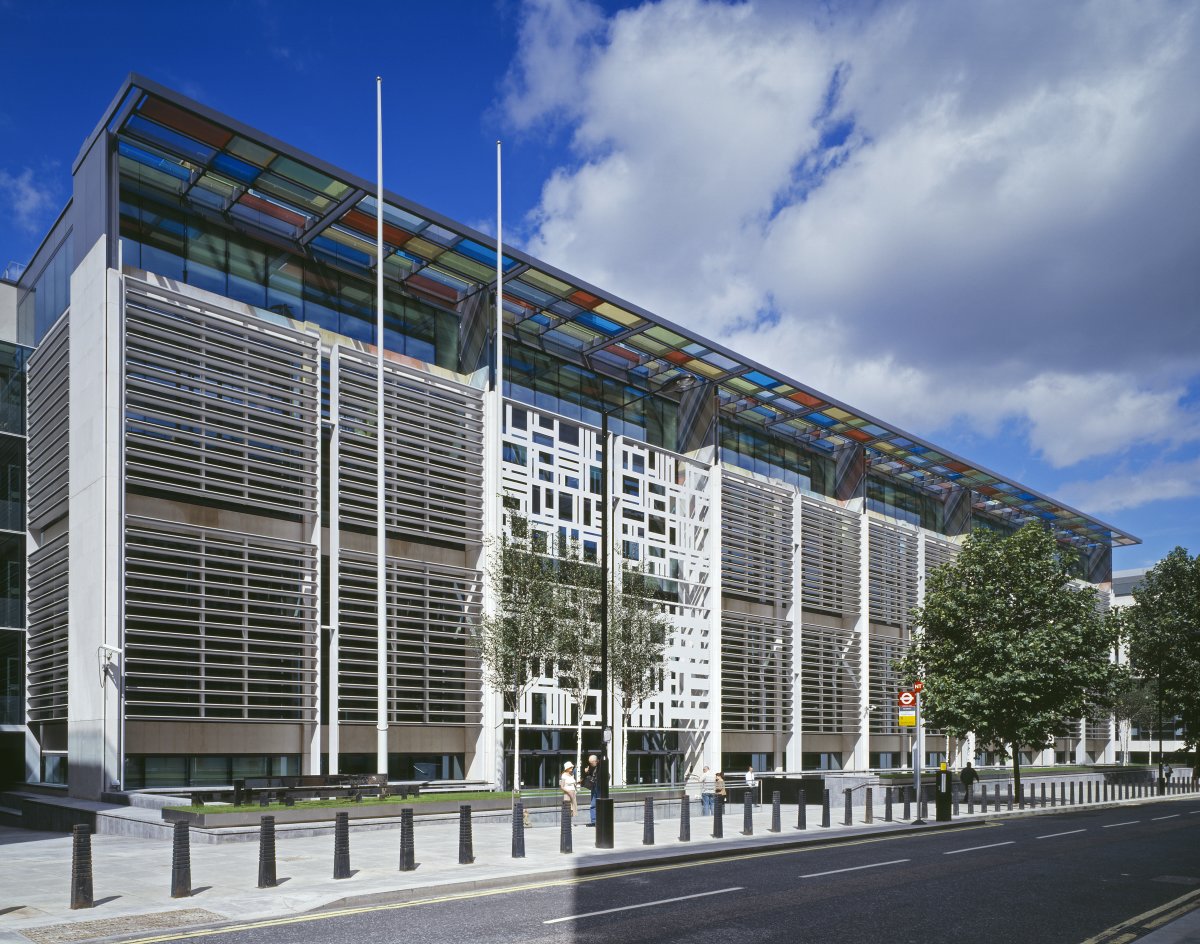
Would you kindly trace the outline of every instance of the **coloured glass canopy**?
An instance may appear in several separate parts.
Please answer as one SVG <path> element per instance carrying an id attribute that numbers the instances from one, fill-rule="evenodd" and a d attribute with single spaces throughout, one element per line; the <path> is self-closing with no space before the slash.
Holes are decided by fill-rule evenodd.
<path id="1" fill-rule="evenodd" d="M 594 370 L 651 390 L 686 375 L 715 386 L 723 413 L 828 455 L 853 444 L 862 447 L 871 470 L 934 493 L 957 485 L 971 489 L 977 511 L 1018 524 L 1041 519 L 1064 538 L 1082 546 L 1137 544 L 1135 537 L 926 442 L 513 249 L 505 247 L 504 314 L 507 332 L 522 342 L 578 360 Z M 117 135 L 118 160 L 182 200 L 233 218 L 348 268 L 373 271 L 376 261 L 376 203 L 371 185 L 139 76 L 130 76 L 104 122 L 84 147 L 105 129 Z M 450 306 L 495 287 L 496 249 L 482 234 L 389 193 L 384 208 L 384 272 L 414 291 Z"/>

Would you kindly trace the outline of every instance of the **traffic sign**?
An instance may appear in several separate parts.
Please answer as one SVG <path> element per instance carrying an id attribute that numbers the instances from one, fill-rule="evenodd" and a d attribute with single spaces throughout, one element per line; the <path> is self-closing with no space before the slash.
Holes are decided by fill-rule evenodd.
<path id="1" fill-rule="evenodd" d="M 915 708 L 910 709 L 900 708 L 898 714 L 898 725 L 902 727 L 916 727 L 916 712 Z"/>
<path id="2" fill-rule="evenodd" d="M 923 682 L 919 680 L 913 683 L 912 690 L 918 693 L 923 691 Z"/>
<path id="3" fill-rule="evenodd" d="M 898 705 L 903 708 L 909 708 L 915 706 L 916 702 L 916 696 L 914 692 L 902 690 L 898 694 Z"/>

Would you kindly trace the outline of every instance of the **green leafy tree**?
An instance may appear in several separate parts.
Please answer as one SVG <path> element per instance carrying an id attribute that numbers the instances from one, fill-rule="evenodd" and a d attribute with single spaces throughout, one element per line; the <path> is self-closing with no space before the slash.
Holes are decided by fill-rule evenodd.
<path id="1" fill-rule="evenodd" d="M 552 612 L 555 602 L 556 575 L 553 563 L 534 542 L 535 536 L 526 519 L 510 513 L 507 532 L 494 543 L 489 556 L 486 577 L 495 607 L 480 620 L 476 638 L 485 679 L 511 700 L 514 716 L 513 796 L 520 790 L 520 706 L 524 695 L 541 674 L 534 668 L 555 657 L 556 644 Z"/>
<path id="2" fill-rule="evenodd" d="M 627 561 L 622 561 L 620 573 L 620 592 L 610 595 L 609 647 L 610 675 L 619 698 L 623 723 L 622 758 L 627 781 L 628 761 L 628 731 L 632 711 L 661 689 L 665 647 L 672 625 L 657 594 L 658 585 L 655 579 Z"/>
<path id="3" fill-rule="evenodd" d="M 1097 613 L 1095 589 L 1073 583 L 1068 570 L 1075 556 L 1040 525 L 1030 523 L 1009 537 L 979 528 L 968 537 L 958 558 L 934 571 L 928 579 L 923 605 L 914 611 L 914 642 L 899 665 L 904 676 L 924 679 L 923 708 L 928 723 L 962 739 L 973 731 L 981 744 L 992 744 L 1012 758 L 1015 788 L 1020 794 L 1020 748 L 1045 748 L 1083 718 L 1105 713 L 1122 671 L 1109 660 L 1115 642 L 1111 625 Z"/>
<path id="4" fill-rule="evenodd" d="M 1165 709 L 1169 718 L 1180 712 L 1184 719 L 1185 740 L 1190 750 L 1200 746 L 1200 554 L 1192 558 L 1183 547 L 1177 547 L 1153 567 L 1133 590 L 1134 604 L 1124 610 L 1124 628 L 1132 669 L 1139 678 L 1158 681 L 1155 718 Z"/>
<path id="5" fill-rule="evenodd" d="M 1113 714 L 1117 722 L 1122 755 L 1122 764 L 1128 763 L 1131 732 L 1134 727 L 1145 729 L 1154 723 L 1156 718 L 1157 700 L 1157 686 L 1155 680 L 1145 680 L 1131 674 L 1116 692 L 1113 702 Z"/>
<path id="6" fill-rule="evenodd" d="M 585 714 L 594 676 L 600 670 L 600 600 L 601 580 L 599 567 L 583 559 L 578 542 L 572 542 L 560 548 L 555 564 L 556 581 L 552 589 L 553 599 L 554 646 L 558 661 L 559 686 L 570 694 L 577 707 L 576 730 L 576 771 L 582 771 L 582 736 Z"/>

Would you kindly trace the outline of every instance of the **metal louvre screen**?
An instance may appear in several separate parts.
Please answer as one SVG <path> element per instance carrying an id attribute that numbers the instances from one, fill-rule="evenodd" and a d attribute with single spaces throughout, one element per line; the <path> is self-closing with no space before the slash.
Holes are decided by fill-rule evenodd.
<path id="1" fill-rule="evenodd" d="M 960 552 L 960 546 L 954 543 L 937 539 L 925 534 L 925 576 L 927 577 L 940 566 L 953 562 Z"/>
<path id="2" fill-rule="evenodd" d="M 870 713 L 870 734 L 896 734 L 899 730 L 897 697 L 902 681 L 893 667 L 894 662 L 902 657 L 907 652 L 908 642 L 898 638 L 872 635 L 869 644 L 870 677 L 869 682 L 869 699 L 874 708 Z"/>
<path id="3" fill-rule="evenodd" d="M 840 733 L 857 730 L 859 697 L 861 688 L 860 645 L 858 633 L 853 630 L 806 623 L 802 625 L 801 644 L 801 674 L 803 705 L 801 728 L 804 733 Z"/>
<path id="4" fill-rule="evenodd" d="M 437 541 L 474 546 L 482 541 L 483 501 L 483 409 L 480 391 L 448 380 L 385 362 L 387 526 L 389 535 L 403 536 L 423 542 Z M 376 518 L 376 368 L 374 359 L 339 347 L 336 365 L 338 390 L 337 433 L 339 438 L 340 526 L 374 533 Z"/>
<path id="5" fill-rule="evenodd" d="M 802 500 L 801 520 L 802 580 L 802 604 L 804 608 L 842 616 L 859 613 L 860 555 L 860 527 L 858 514 L 805 496 Z"/>
<path id="6" fill-rule="evenodd" d="M 313 721 L 316 713 L 317 550 L 310 544 L 129 516 L 126 522 L 126 706 L 130 718 L 213 719 L 248 721 Z"/>
<path id="7" fill-rule="evenodd" d="M 791 718 L 792 623 L 786 621 L 725 610 L 722 619 L 722 725 L 724 730 L 760 732 L 784 731 Z"/>
<path id="8" fill-rule="evenodd" d="M 869 525 L 869 615 L 872 622 L 895 627 L 907 627 L 910 623 L 910 612 L 918 603 L 918 535 L 916 531 L 873 520 Z"/>
<path id="9" fill-rule="evenodd" d="M 480 575 L 476 570 L 403 559 L 388 558 L 388 621 L 389 723 L 478 723 L 481 712 L 481 670 L 470 627 L 478 620 L 482 602 Z M 376 556 L 342 549 L 340 556 L 339 683 L 339 713 L 341 722 L 376 722 Z"/>
<path id="10" fill-rule="evenodd" d="M 68 658 L 68 536 L 64 533 L 31 552 L 28 562 L 28 639 L 27 664 L 28 717 L 30 722 L 65 721 L 67 716 Z"/>
<path id="11" fill-rule="evenodd" d="M 1085 723 L 1085 737 L 1089 740 L 1097 740 L 1106 741 L 1112 738 L 1112 728 L 1111 719 L 1100 719 L 1096 720 L 1088 719 Z"/>
<path id="12" fill-rule="evenodd" d="M 28 366 L 28 458 L 27 462 L 28 526 L 37 531 L 68 513 L 69 456 L 69 316 L 64 316 L 51 330 L 30 358 Z"/>
<path id="13" fill-rule="evenodd" d="M 791 494 L 783 490 L 761 485 L 727 472 L 722 475 L 722 594 L 785 607 L 790 606 L 792 593 L 793 520 Z"/>
<path id="14" fill-rule="evenodd" d="M 316 508 L 319 452 L 319 356 L 316 338 L 281 326 L 235 314 L 130 278 L 126 278 L 126 481 L 131 488 L 207 503 L 219 503 L 267 514 L 312 514 Z"/>

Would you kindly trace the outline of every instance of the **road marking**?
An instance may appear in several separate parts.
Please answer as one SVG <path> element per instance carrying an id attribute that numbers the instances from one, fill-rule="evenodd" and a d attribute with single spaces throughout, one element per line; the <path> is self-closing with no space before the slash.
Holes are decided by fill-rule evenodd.
<path id="1" fill-rule="evenodd" d="M 1120 923 L 1086 940 L 1081 944 L 1116 944 L 1141 937 L 1141 933 L 1135 933 L 1132 939 L 1127 933 L 1131 929 L 1142 927 L 1147 929 L 1178 917 L 1200 905 L 1200 888 L 1187 893 L 1180 897 Z"/>
<path id="2" fill-rule="evenodd" d="M 1177 817 L 1181 815 L 1177 813 L 1158 817 L 1154 817 L 1151 821 L 1157 821 L 1164 820 Z"/>
<path id="3" fill-rule="evenodd" d="M 1126 825 L 1130 825 L 1139 823 L 1141 821 L 1128 821 L 1124 822 L 1103 825 L 1101 828 L 1113 828 Z"/>
<path id="4" fill-rule="evenodd" d="M 548 925 L 632 910 L 727 893 L 744 890 L 744 887 L 731 887 L 723 889 L 638 904 L 625 906 L 587 913 L 546 920 L 542 923 Z"/>
<path id="5" fill-rule="evenodd" d="M 866 865 L 806 874 L 799 876 L 803 879 L 814 878 L 818 877 L 886 866 L 912 861 L 906 858 L 904 859 L 894 860 Z"/>
<path id="6" fill-rule="evenodd" d="M 1079 829 L 1056 833 L 1039 836 L 1035 839 L 1044 839 L 1053 838 L 1085 832 L 1086 828 Z"/>
<path id="7" fill-rule="evenodd" d="M 975 851 L 1009 845 L 1015 843 L 1015 841 L 1008 841 L 1004 842 L 996 843 L 991 844 L 954 850 L 943 853 L 945 855 L 957 854 L 965 852 Z"/>

